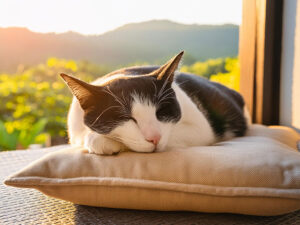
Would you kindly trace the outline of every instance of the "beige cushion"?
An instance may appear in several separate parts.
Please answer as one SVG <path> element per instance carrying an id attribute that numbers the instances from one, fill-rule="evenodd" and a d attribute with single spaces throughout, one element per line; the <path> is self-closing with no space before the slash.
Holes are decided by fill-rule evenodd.
<path id="1" fill-rule="evenodd" d="M 296 142 L 300 139 L 299 134 L 289 128 L 277 127 L 269 128 L 254 124 L 249 131 L 247 136 L 220 143 L 214 146 L 196 147 L 159 153 L 143 153 L 125 152 L 112 156 L 101 156 L 87 153 L 83 148 L 72 147 L 49 154 L 33 163 L 19 172 L 6 179 L 5 184 L 17 187 L 36 188 L 47 195 L 84 205 L 120 208 L 155 210 L 186 210 L 204 212 L 224 212 L 257 215 L 277 215 L 300 209 L 300 154 L 296 149 Z"/>

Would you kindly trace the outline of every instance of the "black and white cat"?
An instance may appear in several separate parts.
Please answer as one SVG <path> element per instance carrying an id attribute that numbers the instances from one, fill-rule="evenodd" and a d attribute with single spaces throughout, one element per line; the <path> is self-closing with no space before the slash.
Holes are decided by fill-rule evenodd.
<path id="1" fill-rule="evenodd" d="M 68 131 L 71 144 L 85 146 L 91 153 L 102 154 L 114 154 L 126 149 L 138 152 L 150 152 L 197 146 L 210 145 L 216 142 L 245 134 L 249 120 L 244 107 L 244 102 L 240 94 L 220 84 L 209 81 L 196 75 L 181 73 L 176 71 L 182 57 L 183 51 L 159 68 L 154 66 L 144 67 L 134 67 L 118 70 L 98 79 L 92 85 L 65 74 L 60 74 L 75 96 L 71 105 L 68 117 Z"/>

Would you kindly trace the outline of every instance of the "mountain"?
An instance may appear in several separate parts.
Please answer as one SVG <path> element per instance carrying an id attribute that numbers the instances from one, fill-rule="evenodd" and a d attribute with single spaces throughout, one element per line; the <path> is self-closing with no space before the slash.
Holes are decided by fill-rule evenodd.
<path id="1" fill-rule="evenodd" d="M 50 57 L 54 57 L 81 60 L 87 60 L 95 63 L 113 65 L 118 65 L 146 61 L 150 63 L 158 63 L 177 53 L 182 50 L 186 50 L 186 59 L 204 60 L 209 58 L 213 58 L 231 56 L 236 56 L 238 52 L 238 40 L 239 28 L 235 25 L 186 25 L 173 22 L 166 20 L 154 20 L 145 22 L 128 24 L 101 35 L 90 35 L 86 36 L 78 33 L 70 32 L 58 34 L 54 33 L 36 33 L 24 28 L 0 28 L 0 71 L 15 70 L 18 64 L 32 65 L 43 62 Z"/>

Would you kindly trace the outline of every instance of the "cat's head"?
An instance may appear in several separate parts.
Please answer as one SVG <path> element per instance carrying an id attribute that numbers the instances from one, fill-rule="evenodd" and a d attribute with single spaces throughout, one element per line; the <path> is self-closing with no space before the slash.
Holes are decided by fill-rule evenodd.
<path id="1" fill-rule="evenodd" d="M 71 76 L 64 74 L 61 75 L 79 102 L 84 112 L 84 122 L 91 130 L 121 142 L 134 151 L 142 152 L 163 151 L 167 145 L 172 126 L 180 120 L 181 116 L 181 110 L 172 86 L 175 72 L 182 57 L 183 51 L 170 60 L 164 65 L 148 74 L 138 75 L 126 75 L 114 76 L 114 78 L 98 86 L 86 83 Z"/>

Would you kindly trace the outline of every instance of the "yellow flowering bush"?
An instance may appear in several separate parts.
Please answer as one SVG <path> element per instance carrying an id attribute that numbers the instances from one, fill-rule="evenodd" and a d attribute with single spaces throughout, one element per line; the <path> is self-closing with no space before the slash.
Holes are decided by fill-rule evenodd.
<path id="1" fill-rule="evenodd" d="M 50 82 L 45 81 L 41 83 L 34 81 L 33 74 L 25 74 L 10 74 L 8 80 L 6 74 L 0 75 L 0 94 L 1 98 L 0 111 L 0 118 L 2 129 L 0 133 L 0 148 L 5 149 L 26 148 L 33 143 L 44 143 L 49 135 L 54 136 L 61 134 L 61 131 L 65 130 L 65 123 L 66 113 L 71 100 L 71 96 L 65 88 L 62 82 L 60 86 L 51 84 Z M 1 143 L 7 140 L 5 136 L 12 137 L 8 140 L 9 144 Z M 55 96 L 60 94 L 60 99 Z M 57 121 L 57 116 L 61 118 Z M 54 85 L 57 88 L 52 88 Z"/>
<path id="2" fill-rule="evenodd" d="M 225 68 L 227 72 L 214 74 L 210 76 L 210 80 L 213 81 L 218 82 L 224 85 L 237 91 L 239 91 L 240 75 L 240 70 L 239 63 L 238 59 L 234 58 L 227 58 L 226 61 Z"/>
<path id="3" fill-rule="evenodd" d="M 44 64 L 41 64 L 34 67 L 30 67 L 22 71 L 19 71 L 15 74 L 0 74 L 0 97 L 1 101 L 0 108 L 0 150 L 6 150 L 20 148 L 27 148 L 30 144 L 37 143 L 43 144 L 51 138 L 53 140 L 58 138 L 66 140 L 66 121 L 68 109 L 72 98 L 70 92 L 58 74 L 62 72 L 72 74 L 76 72 L 76 76 L 87 81 L 94 79 L 97 76 L 105 74 L 109 72 L 109 68 L 102 66 L 98 66 L 85 62 L 77 62 L 70 60 L 51 58 Z"/>
<path id="4" fill-rule="evenodd" d="M 186 72 L 191 73 L 208 78 L 212 81 L 221 83 L 222 84 L 239 92 L 240 72 L 239 62 L 237 58 L 223 58 L 221 59 L 211 59 L 204 62 L 197 62 L 189 66 L 183 66 L 181 69 L 182 72 Z"/>
<path id="5" fill-rule="evenodd" d="M 216 59 L 210 59 L 206 61 L 202 62 L 196 62 L 193 64 L 189 66 L 182 66 L 181 71 L 199 75 L 208 78 L 210 78 L 211 75 L 217 73 L 222 73 L 226 72 L 225 67 L 225 59 L 223 58 L 218 58 Z"/>

